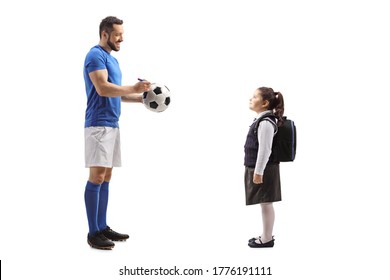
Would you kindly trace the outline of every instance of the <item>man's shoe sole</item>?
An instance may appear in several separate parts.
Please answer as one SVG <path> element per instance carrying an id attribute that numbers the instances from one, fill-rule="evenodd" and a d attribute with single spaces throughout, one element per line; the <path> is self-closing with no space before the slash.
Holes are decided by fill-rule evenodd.
<path id="1" fill-rule="evenodd" d="M 111 249 L 115 247 L 113 246 L 104 246 L 106 247 L 99 246 L 92 244 L 88 239 L 88 243 L 92 248 L 104 250 L 111 250 Z"/>
<path id="2" fill-rule="evenodd" d="M 114 241 L 118 241 L 122 242 L 127 240 L 129 238 L 119 239 L 111 239 L 107 237 L 109 240 Z"/>

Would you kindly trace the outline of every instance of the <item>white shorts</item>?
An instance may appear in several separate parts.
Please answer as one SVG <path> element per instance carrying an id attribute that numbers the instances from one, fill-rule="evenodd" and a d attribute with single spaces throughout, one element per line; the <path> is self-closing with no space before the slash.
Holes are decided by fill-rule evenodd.
<path id="1" fill-rule="evenodd" d="M 100 167 L 120 167 L 121 165 L 120 135 L 119 128 L 106 127 L 100 126 L 96 126 L 94 127 L 89 127 L 85 128 L 85 167 L 89 168 L 93 166 Z"/>

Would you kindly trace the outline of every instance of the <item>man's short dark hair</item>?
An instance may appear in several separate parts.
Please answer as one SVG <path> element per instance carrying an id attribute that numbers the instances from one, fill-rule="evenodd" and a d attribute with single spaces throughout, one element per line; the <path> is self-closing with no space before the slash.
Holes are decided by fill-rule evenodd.
<path id="1" fill-rule="evenodd" d="M 123 20 L 121 20 L 113 16 L 108 16 L 101 21 L 99 28 L 99 34 L 100 38 L 103 31 L 105 31 L 109 34 L 112 32 L 114 23 L 115 24 L 121 25 L 123 24 Z"/>

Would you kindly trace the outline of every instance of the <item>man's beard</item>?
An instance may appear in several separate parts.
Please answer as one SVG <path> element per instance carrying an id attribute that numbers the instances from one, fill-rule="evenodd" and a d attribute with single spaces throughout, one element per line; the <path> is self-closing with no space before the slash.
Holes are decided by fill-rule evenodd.
<path id="1" fill-rule="evenodd" d="M 108 39 L 107 42 L 108 46 L 113 50 L 115 51 L 119 51 L 119 50 L 115 45 L 114 43 L 109 40 L 111 39 Z"/>

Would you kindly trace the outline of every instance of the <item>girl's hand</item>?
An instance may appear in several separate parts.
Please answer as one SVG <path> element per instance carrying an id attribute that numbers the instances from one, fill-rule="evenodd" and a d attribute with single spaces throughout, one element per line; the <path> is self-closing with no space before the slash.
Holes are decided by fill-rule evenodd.
<path id="1" fill-rule="evenodd" d="M 253 179 L 253 183 L 258 184 L 264 183 L 263 182 L 263 175 L 261 175 L 254 173 Z"/>

